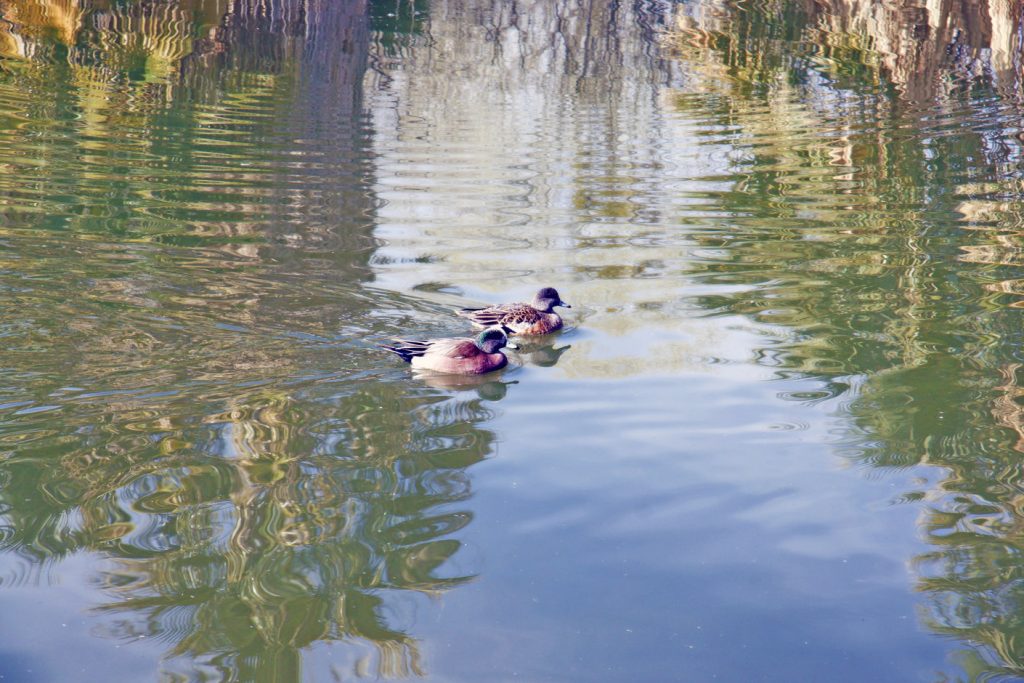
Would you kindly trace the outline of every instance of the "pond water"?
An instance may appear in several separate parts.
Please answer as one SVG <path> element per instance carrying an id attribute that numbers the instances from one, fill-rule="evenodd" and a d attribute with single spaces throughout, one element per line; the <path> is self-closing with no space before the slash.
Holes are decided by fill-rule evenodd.
<path id="1" fill-rule="evenodd" d="M 594 0 L 349 0 L 0 0 L 0 598 L 0 678 L 4 681 L 318 681 L 416 677 L 439 681 L 991 681 L 1024 677 L 1024 206 L 1020 6 L 943 0 L 894 10 L 867 0 L 607 3 Z M 527 298 L 549 284 L 571 303 L 565 330 L 510 352 L 511 368 L 476 381 L 418 376 L 376 345 L 394 337 L 460 336 L 468 329 L 451 309 Z"/>

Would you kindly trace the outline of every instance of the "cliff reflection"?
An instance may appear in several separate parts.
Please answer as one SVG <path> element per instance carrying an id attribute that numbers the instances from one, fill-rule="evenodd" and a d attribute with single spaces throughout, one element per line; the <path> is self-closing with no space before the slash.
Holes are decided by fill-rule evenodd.
<path id="1" fill-rule="evenodd" d="M 922 505 L 921 529 L 933 549 L 913 559 L 918 589 L 926 596 L 924 621 L 936 632 L 960 637 L 966 646 L 959 661 L 971 681 L 1024 674 L 1024 609 L 1022 583 L 1021 429 L 1019 350 L 1024 342 L 1019 315 L 1019 209 L 1008 198 L 1017 194 L 1019 74 L 1006 66 L 1019 52 L 1021 13 L 1008 4 L 941 2 L 896 12 L 884 4 L 852 2 L 740 4 L 704 2 L 679 13 L 680 32 L 667 38 L 669 47 L 706 89 L 678 92 L 676 106 L 703 123 L 707 148 L 744 150 L 729 169 L 739 178 L 733 188 L 711 195 L 732 218 L 695 220 L 694 240 L 711 255 L 696 262 L 697 279 L 719 290 L 696 299 L 713 315 L 743 314 L 774 333 L 757 355 L 784 376 L 793 372 L 819 379 L 851 427 L 840 443 L 841 453 L 864 466 L 901 469 L 924 465 L 921 487 L 899 497 Z M 927 110 L 917 103 L 928 98 L 936 104 Z"/>

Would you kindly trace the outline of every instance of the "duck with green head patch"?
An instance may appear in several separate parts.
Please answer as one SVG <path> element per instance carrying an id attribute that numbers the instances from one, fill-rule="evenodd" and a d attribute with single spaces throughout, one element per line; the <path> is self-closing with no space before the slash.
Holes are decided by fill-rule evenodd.
<path id="1" fill-rule="evenodd" d="M 495 327 L 484 330 L 475 338 L 445 338 L 421 341 L 411 340 L 396 340 L 392 345 L 382 345 L 383 348 L 396 354 L 415 368 L 450 374 L 477 375 L 499 370 L 507 365 L 507 357 L 501 352 L 502 348 L 518 348 L 508 342 L 508 333 L 512 332 L 506 328 Z"/>
<path id="2" fill-rule="evenodd" d="M 544 335 L 558 330 L 564 325 L 561 317 L 552 310 L 557 306 L 572 308 L 569 304 L 562 301 L 557 291 L 551 287 L 545 287 L 538 291 L 531 303 L 511 303 L 482 308 L 468 308 L 457 310 L 457 315 L 469 319 L 475 326 L 483 328 L 501 325 L 511 329 L 514 335 Z"/>

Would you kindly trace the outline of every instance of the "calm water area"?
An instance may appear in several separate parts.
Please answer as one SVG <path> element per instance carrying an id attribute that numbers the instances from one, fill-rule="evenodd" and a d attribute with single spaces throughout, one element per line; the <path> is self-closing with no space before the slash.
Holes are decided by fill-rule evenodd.
<path id="1" fill-rule="evenodd" d="M 0 0 L 0 682 L 356 681 L 406 678 L 443 682 L 1024 681 L 1024 89 L 1021 82 L 1024 11 L 1017 1 L 721 0 Z M 523 344 L 506 370 L 474 380 L 416 374 L 377 345 L 395 337 L 462 336 L 469 328 L 451 309 L 525 299 L 550 284 L 572 305 L 564 331 Z"/>

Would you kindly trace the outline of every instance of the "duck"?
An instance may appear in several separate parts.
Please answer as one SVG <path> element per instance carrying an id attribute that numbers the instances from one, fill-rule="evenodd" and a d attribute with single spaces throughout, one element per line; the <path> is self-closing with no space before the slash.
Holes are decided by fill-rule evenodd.
<path id="1" fill-rule="evenodd" d="M 569 304 L 563 301 L 555 288 L 545 287 L 538 291 L 531 303 L 516 303 L 502 304 L 481 308 L 465 308 L 457 310 L 456 314 L 471 321 L 475 327 L 483 328 L 502 326 L 512 330 L 512 334 L 533 336 L 549 334 L 563 327 L 562 318 L 552 310 L 557 306 L 572 308 Z"/>
<path id="2" fill-rule="evenodd" d="M 474 338 L 443 338 L 428 340 L 397 340 L 392 344 L 380 346 L 384 349 L 393 352 L 414 368 L 450 374 L 469 375 L 481 375 L 501 369 L 507 365 L 508 359 L 500 350 L 504 348 L 519 348 L 507 339 L 512 330 L 498 326 L 484 330 Z"/>

